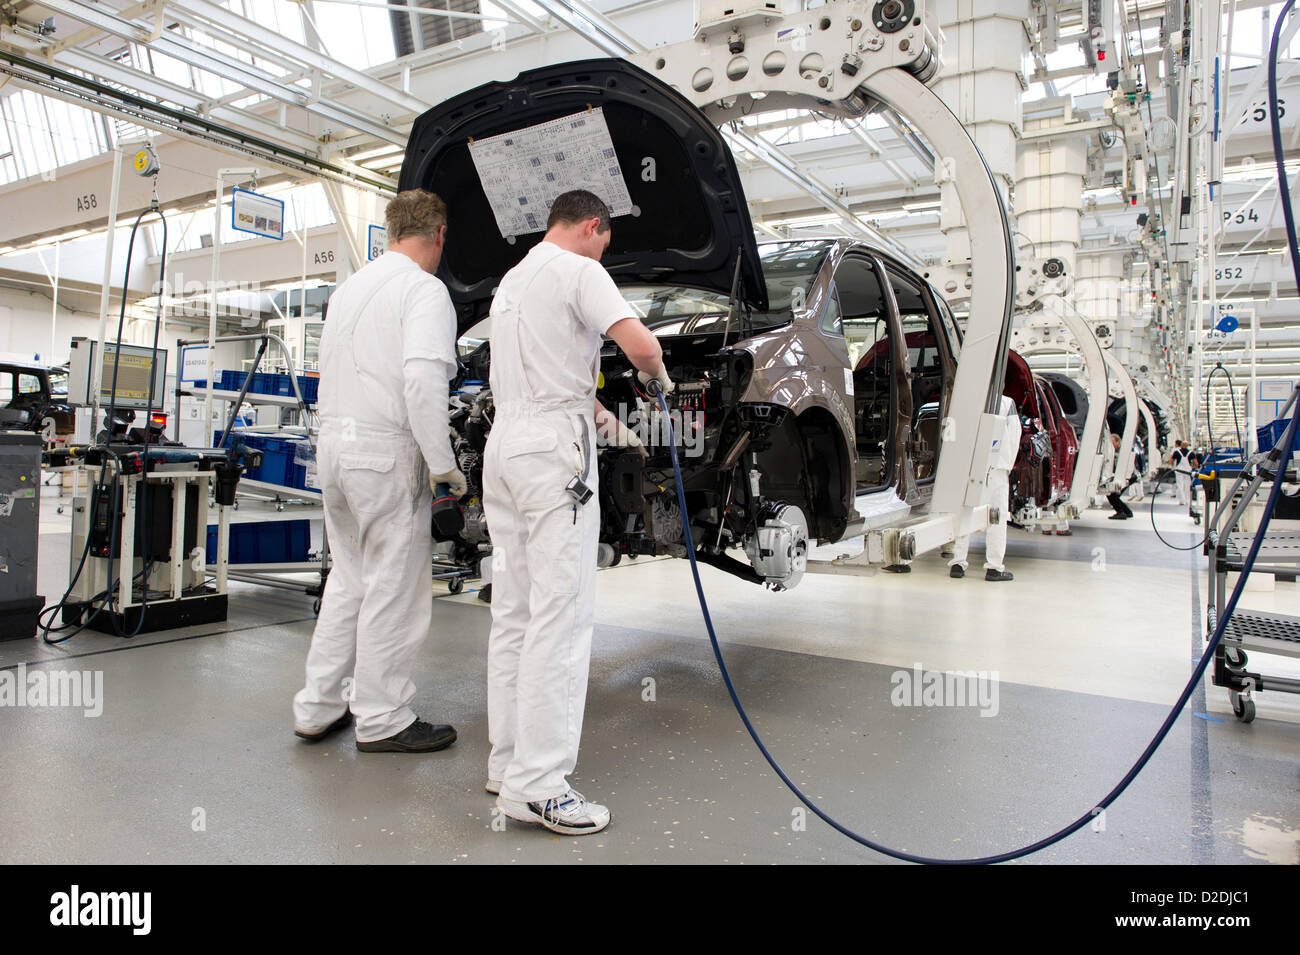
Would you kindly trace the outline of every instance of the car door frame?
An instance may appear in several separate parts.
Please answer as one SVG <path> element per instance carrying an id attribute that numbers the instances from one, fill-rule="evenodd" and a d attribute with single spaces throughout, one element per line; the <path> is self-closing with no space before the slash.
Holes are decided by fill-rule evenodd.
<path id="1" fill-rule="evenodd" d="M 892 488 L 904 502 L 914 503 L 918 497 L 915 479 L 909 470 L 910 458 L 907 448 L 912 413 L 911 376 L 898 306 L 891 284 L 887 280 L 886 263 L 892 263 L 907 275 L 911 271 L 867 246 L 846 241 L 830 251 L 816 284 L 823 300 L 817 312 L 815 325 L 818 333 L 841 355 L 851 375 L 854 369 L 848 365 L 849 353 L 842 325 L 839 332 L 828 332 L 823 328 L 822 315 L 833 294 L 839 305 L 836 277 L 843 262 L 851 258 L 864 259 L 871 264 L 880 280 L 886 304 L 892 363 L 889 442 L 887 453 L 889 469 L 884 483 L 873 488 L 856 489 L 856 467 L 857 457 L 856 428 L 847 436 L 852 452 L 854 494 L 869 494 Z M 856 423 L 856 395 L 852 395 L 854 418 Z M 917 275 L 917 282 L 926 283 Z M 907 407 L 902 408 L 904 397 Z"/>
<path id="2" fill-rule="evenodd" d="M 943 422 L 948 417 L 953 383 L 955 379 L 956 363 L 933 289 L 927 280 L 901 263 L 881 256 L 886 265 L 886 276 L 891 268 L 917 286 L 926 309 L 930 328 L 934 332 L 941 365 L 940 386 L 940 435 L 939 446 L 935 450 L 934 468 L 929 478 L 915 479 L 915 466 L 909 449 L 907 457 L 913 484 L 922 503 L 928 503 L 932 495 L 942 444 Z M 915 403 L 913 371 L 909 364 L 907 368 L 908 393 L 913 404 L 912 416 L 919 410 Z M 902 318 L 891 283 L 890 290 L 898 326 L 902 335 Z"/>

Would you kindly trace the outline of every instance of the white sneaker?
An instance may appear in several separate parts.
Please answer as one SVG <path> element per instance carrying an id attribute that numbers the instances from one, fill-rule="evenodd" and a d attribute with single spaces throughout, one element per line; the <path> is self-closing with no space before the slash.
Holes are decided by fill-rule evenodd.
<path id="1" fill-rule="evenodd" d="M 495 795 L 499 795 L 502 784 L 500 780 L 489 779 L 486 783 L 484 789 L 490 794 Z"/>
<path id="2" fill-rule="evenodd" d="M 498 796 L 497 806 L 509 817 L 518 821 L 540 824 L 553 832 L 565 835 L 583 835 L 598 832 L 605 828 L 611 820 L 611 813 L 607 807 L 589 802 L 577 791 L 570 789 L 564 795 L 548 800 L 525 803 Z"/>

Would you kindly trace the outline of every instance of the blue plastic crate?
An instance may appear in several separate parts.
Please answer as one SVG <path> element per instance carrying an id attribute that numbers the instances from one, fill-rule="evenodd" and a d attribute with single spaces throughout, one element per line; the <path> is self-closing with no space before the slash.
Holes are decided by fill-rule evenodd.
<path id="1" fill-rule="evenodd" d="M 1257 429 L 1258 447 L 1260 451 L 1270 451 L 1281 438 L 1288 424 L 1290 419 L 1280 418 Z"/>
<path id="2" fill-rule="evenodd" d="M 220 373 L 220 378 L 217 386 L 218 390 L 235 391 L 239 391 L 242 386 L 245 375 L 242 371 L 222 370 Z"/>
<path id="3" fill-rule="evenodd" d="M 303 399 L 308 403 L 316 403 L 318 399 L 319 381 L 319 377 L 299 376 L 298 380 Z"/>
<path id="4" fill-rule="evenodd" d="M 263 461 L 259 467 L 248 469 L 242 476 L 248 479 L 289 487 L 303 487 L 302 478 L 295 473 L 295 441 L 251 433 L 236 434 L 246 447 L 262 451 Z M 222 438 L 222 430 L 214 433 L 214 446 L 219 446 Z"/>
<path id="5" fill-rule="evenodd" d="M 234 523 L 229 526 L 229 563 L 235 564 L 302 562 L 308 559 L 310 551 L 310 522 L 306 520 L 256 523 Z M 217 527 L 210 525 L 207 530 L 207 561 L 215 561 L 217 548 Z"/>

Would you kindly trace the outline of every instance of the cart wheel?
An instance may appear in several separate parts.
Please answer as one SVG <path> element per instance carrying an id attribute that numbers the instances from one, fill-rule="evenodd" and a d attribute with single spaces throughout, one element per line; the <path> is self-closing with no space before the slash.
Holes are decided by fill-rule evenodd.
<path id="1" fill-rule="evenodd" d="M 275 506 L 276 512 L 282 512 L 284 509 L 284 503 L 280 501 L 277 501 Z"/>
<path id="2" fill-rule="evenodd" d="M 1230 692 L 1230 698 L 1234 714 L 1241 723 L 1250 723 L 1254 720 L 1256 713 L 1256 709 L 1253 699 L 1242 699 L 1241 694 L 1237 692 Z"/>
<path id="3" fill-rule="evenodd" d="M 1224 648 L 1224 653 L 1225 661 L 1231 669 L 1238 670 L 1244 669 L 1248 661 L 1248 657 L 1244 650 L 1232 647 Z"/>
<path id="4" fill-rule="evenodd" d="M 463 578 L 456 577 L 449 579 L 448 584 L 449 592 L 454 595 L 463 592 L 464 582 Z"/>
<path id="5" fill-rule="evenodd" d="M 238 510 L 239 508 L 239 502 L 237 499 L 233 504 L 233 509 Z"/>
<path id="6" fill-rule="evenodd" d="M 627 556 L 630 561 L 634 561 L 637 560 L 639 555 L 634 553 L 629 553 Z"/>
<path id="7" fill-rule="evenodd" d="M 313 603 L 313 613 L 317 616 L 319 616 L 321 608 L 321 601 L 318 597 Z"/>
<path id="8" fill-rule="evenodd" d="M 59 515 L 64 513 L 64 508 L 61 504 L 56 507 L 56 511 Z"/>

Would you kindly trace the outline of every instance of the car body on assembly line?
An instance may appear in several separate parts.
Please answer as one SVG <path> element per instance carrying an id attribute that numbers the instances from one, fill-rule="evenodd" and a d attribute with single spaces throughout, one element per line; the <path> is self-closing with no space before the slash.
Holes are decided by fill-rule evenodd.
<path id="1" fill-rule="evenodd" d="M 496 283 L 543 234 L 502 237 L 469 148 L 472 142 L 549 122 L 598 115 L 607 129 L 632 202 L 632 214 L 614 214 L 612 244 L 602 261 L 637 316 L 659 337 L 669 375 L 679 384 L 669 399 L 697 559 L 777 589 L 790 588 L 802 577 L 811 542 L 830 543 L 899 521 L 928 507 L 961 338 L 949 307 L 928 283 L 901 262 L 862 243 L 840 238 L 756 243 L 731 151 L 709 119 L 673 90 L 625 61 L 597 60 L 545 67 L 465 93 L 422 115 L 413 130 L 399 185 L 434 190 L 448 203 L 449 235 L 439 274 L 453 296 L 464 352 L 452 417 L 458 458 L 472 485 L 465 507 L 468 554 L 487 543 L 480 502 L 482 452 L 491 423 L 489 302 Z M 645 436 L 650 455 L 610 447 L 598 450 L 604 562 L 644 554 L 686 556 L 671 458 L 658 406 L 639 388 L 633 368 L 611 342 L 605 342 L 597 398 Z M 638 174 L 653 164 L 654 178 Z"/>
<path id="2" fill-rule="evenodd" d="M 1024 358 L 1014 351 L 1009 351 L 1004 393 L 1016 403 L 1022 426 L 1021 446 L 1009 482 L 1011 518 L 1018 524 L 1035 524 L 1038 510 L 1061 504 L 1069 498 L 1078 454 L 1076 431 L 1065 414 L 1052 381 L 1032 371 Z"/>

